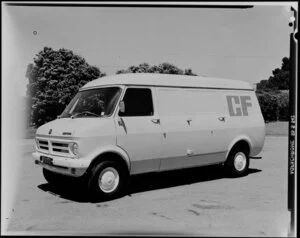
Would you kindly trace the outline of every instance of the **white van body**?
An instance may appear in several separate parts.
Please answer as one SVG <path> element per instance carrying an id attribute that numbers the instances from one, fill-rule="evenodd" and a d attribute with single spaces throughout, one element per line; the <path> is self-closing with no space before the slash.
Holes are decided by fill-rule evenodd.
<path id="1" fill-rule="evenodd" d="M 224 163 L 233 147 L 239 144 L 244 147 L 248 147 L 249 157 L 255 156 L 261 152 L 265 137 L 265 123 L 254 91 L 251 85 L 242 81 L 206 77 L 159 74 L 118 74 L 120 75 L 107 76 L 91 81 L 81 88 L 80 92 L 102 88 L 116 87 L 120 88 L 120 94 L 111 115 L 99 117 L 70 117 L 57 119 L 39 127 L 36 133 L 36 150 L 33 154 L 35 163 L 52 172 L 78 177 L 85 174 L 108 155 L 118 158 L 125 165 L 129 175 L 169 170 Z M 120 116 L 120 102 L 123 101 L 127 90 L 134 96 L 133 92 L 147 92 L 153 107 L 149 115 Z M 71 150 L 76 142 L 76 156 Z M 132 103 L 138 103 L 139 99 L 132 98 Z M 125 104 L 125 113 L 130 106 Z"/>

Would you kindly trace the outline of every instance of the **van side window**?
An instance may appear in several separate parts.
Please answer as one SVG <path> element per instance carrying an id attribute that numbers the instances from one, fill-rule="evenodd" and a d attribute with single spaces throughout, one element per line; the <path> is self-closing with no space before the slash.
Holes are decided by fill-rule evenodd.
<path id="1" fill-rule="evenodd" d="M 132 116 L 152 116 L 153 114 L 153 106 L 151 90 L 146 88 L 128 88 L 123 99 L 123 100 L 125 104 L 125 113 L 119 112 L 119 116 L 127 117 Z"/>

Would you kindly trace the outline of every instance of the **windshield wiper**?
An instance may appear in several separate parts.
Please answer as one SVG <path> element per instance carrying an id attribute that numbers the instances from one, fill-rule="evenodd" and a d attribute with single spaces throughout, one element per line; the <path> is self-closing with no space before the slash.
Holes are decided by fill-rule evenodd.
<path id="1" fill-rule="evenodd" d="M 82 111 L 84 112 L 80 112 L 75 114 L 71 116 L 72 119 L 77 117 L 78 116 L 82 114 L 89 114 L 97 117 L 101 117 L 97 114 L 93 113 L 89 111 Z"/>

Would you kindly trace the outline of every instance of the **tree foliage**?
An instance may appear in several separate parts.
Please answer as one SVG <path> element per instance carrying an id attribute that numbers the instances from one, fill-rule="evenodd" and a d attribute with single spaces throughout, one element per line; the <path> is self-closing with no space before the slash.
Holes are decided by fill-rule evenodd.
<path id="1" fill-rule="evenodd" d="M 34 63 L 30 63 L 27 68 L 26 76 L 29 80 L 29 84 L 27 86 L 27 95 L 30 101 L 30 118 L 32 125 L 39 126 L 56 118 L 63 111 L 65 107 L 78 91 L 79 88 L 91 80 L 104 76 L 97 67 L 89 65 L 83 57 L 73 53 L 73 51 L 65 49 L 54 50 L 48 47 L 44 47 L 44 49 L 38 53 L 34 59 L 33 58 Z"/>
<path id="2" fill-rule="evenodd" d="M 270 76 L 268 80 L 261 80 L 260 83 L 257 84 L 257 90 L 264 91 L 284 90 L 288 90 L 289 89 L 290 67 L 290 62 L 289 58 L 285 57 L 282 60 L 282 65 L 280 69 L 278 68 L 277 68 L 272 71 L 272 75 Z"/>
<path id="3" fill-rule="evenodd" d="M 266 92 L 262 92 L 264 93 L 257 93 L 257 96 L 260 106 L 265 122 L 273 121 L 277 121 L 278 117 L 278 105 L 276 97 L 274 94 Z"/>
<path id="4" fill-rule="evenodd" d="M 131 66 L 124 70 L 119 70 L 115 73 L 117 74 L 128 73 L 151 73 L 170 74 L 189 75 L 197 76 L 196 75 L 198 74 L 193 73 L 191 69 L 187 69 L 183 70 L 169 63 L 162 63 L 158 65 L 155 65 L 151 66 L 147 63 L 143 63 L 136 66 Z"/>
<path id="5" fill-rule="evenodd" d="M 282 120 L 287 121 L 289 117 L 289 91 L 288 93 L 289 88 L 290 68 L 290 62 L 289 58 L 285 57 L 282 60 L 281 69 L 277 68 L 273 70 L 271 75 L 268 80 L 261 80 L 257 85 L 256 93 L 259 101 L 263 116 L 266 121 L 271 121 Z"/>
<path id="6" fill-rule="evenodd" d="M 266 122 L 273 121 L 288 121 L 289 115 L 289 92 L 290 91 L 287 90 L 283 91 L 269 92 L 265 91 L 257 92 L 256 93 L 260 106 L 263 116 Z"/>

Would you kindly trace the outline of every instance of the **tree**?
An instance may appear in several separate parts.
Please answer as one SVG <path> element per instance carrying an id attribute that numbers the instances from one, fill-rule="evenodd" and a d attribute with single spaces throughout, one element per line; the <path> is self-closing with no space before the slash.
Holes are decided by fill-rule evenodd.
<path id="1" fill-rule="evenodd" d="M 285 57 L 282 60 L 282 64 L 281 69 L 277 68 L 276 69 L 272 71 L 272 75 L 270 76 L 268 80 L 261 80 L 260 83 L 257 84 L 257 90 L 264 91 L 284 90 L 288 90 L 289 88 L 289 80 L 290 76 L 289 74 L 290 66 L 290 62 L 289 58 Z"/>
<path id="2" fill-rule="evenodd" d="M 117 74 L 128 73 L 151 73 L 170 74 L 190 75 L 196 76 L 196 74 L 192 72 L 192 70 L 191 69 L 187 69 L 183 70 L 169 63 L 164 63 L 157 65 L 151 66 L 147 63 L 143 63 L 136 66 L 131 66 L 127 68 L 129 69 L 123 70 L 119 70 L 115 73 Z"/>
<path id="3" fill-rule="evenodd" d="M 265 122 L 276 121 L 278 120 L 278 109 L 279 111 L 278 101 L 276 95 L 276 93 L 268 92 L 258 92 L 260 93 L 256 93 L 260 106 Z"/>
<path id="4" fill-rule="evenodd" d="M 30 101 L 30 118 L 32 125 L 39 126 L 56 118 L 63 111 L 66 106 L 78 91 L 81 86 L 92 80 L 105 75 L 96 67 L 88 64 L 83 57 L 73 53 L 73 51 L 62 48 L 57 51 L 45 46 L 44 49 L 38 53 L 34 59 L 33 58 L 34 63 L 30 63 L 27 68 L 26 76 L 29 80 L 29 84 L 27 86 L 27 95 Z"/>
<path id="5" fill-rule="evenodd" d="M 261 109 L 264 117 L 266 121 L 282 120 L 284 121 L 288 120 L 289 114 L 289 91 L 290 63 L 289 58 L 285 57 L 282 60 L 281 69 L 277 68 L 273 70 L 271 75 L 268 80 L 261 80 L 257 85 L 256 93 L 258 98 Z"/>

